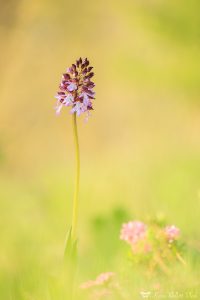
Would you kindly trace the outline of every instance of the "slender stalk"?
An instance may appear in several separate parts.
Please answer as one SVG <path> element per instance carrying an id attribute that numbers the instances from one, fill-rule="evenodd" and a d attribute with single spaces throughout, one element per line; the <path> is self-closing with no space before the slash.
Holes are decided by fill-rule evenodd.
<path id="1" fill-rule="evenodd" d="M 187 265 L 186 262 L 180 254 L 179 252 L 176 252 L 176 256 L 179 261 L 184 265 L 186 266 Z"/>
<path id="2" fill-rule="evenodd" d="M 80 171 L 80 157 L 79 146 L 78 135 L 77 124 L 76 113 L 73 113 L 72 117 L 73 131 L 75 147 L 76 168 L 75 177 L 75 186 L 73 202 L 72 222 L 72 230 L 71 237 L 72 235 L 72 240 L 75 240 L 76 238 L 77 227 L 78 215 L 78 203 L 79 189 Z"/>
<path id="3" fill-rule="evenodd" d="M 64 273 L 66 277 L 67 288 L 66 293 L 66 299 L 74 300 L 75 290 L 75 279 L 77 263 L 76 257 L 77 251 L 77 231 L 78 209 L 78 198 L 79 188 L 80 166 L 80 162 L 79 147 L 78 138 L 77 123 L 76 114 L 75 112 L 72 116 L 73 133 L 74 137 L 75 149 L 75 160 L 76 164 L 75 179 L 75 185 L 73 202 L 72 221 L 72 225 L 68 231 L 64 253 L 65 263 Z"/>

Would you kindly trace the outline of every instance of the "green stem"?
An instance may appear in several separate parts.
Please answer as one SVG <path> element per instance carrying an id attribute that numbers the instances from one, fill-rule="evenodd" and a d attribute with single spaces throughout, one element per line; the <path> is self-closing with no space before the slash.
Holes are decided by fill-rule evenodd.
<path id="1" fill-rule="evenodd" d="M 176 252 L 176 256 L 179 261 L 185 266 L 186 266 L 186 262 L 180 254 L 179 252 Z"/>
<path id="2" fill-rule="evenodd" d="M 75 186 L 73 204 L 72 223 L 72 230 L 71 237 L 72 235 L 72 240 L 75 240 L 76 238 L 77 225 L 78 217 L 78 200 L 79 188 L 80 170 L 80 160 L 79 145 L 78 138 L 77 123 L 76 114 L 75 112 L 72 116 L 73 130 L 75 146 L 76 165 L 75 180 Z"/>

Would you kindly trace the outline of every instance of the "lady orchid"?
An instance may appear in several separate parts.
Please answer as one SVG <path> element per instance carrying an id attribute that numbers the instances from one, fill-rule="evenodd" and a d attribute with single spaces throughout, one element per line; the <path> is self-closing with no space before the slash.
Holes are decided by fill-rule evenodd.
<path id="1" fill-rule="evenodd" d="M 95 94 L 94 90 L 95 84 L 90 80 L 94 75 L 92 71 L 93 67 L 89 66 L 89 62 L 87 58 L 83 59 L 79 58 L 71 67 L 67 69 L 67 72 L 62 75 L 60 86 L 59 84 L 60 91 L 58 91 L 55 97 L 57 99 L 57 103 L 55 108 L 56 110 L 56 114 L 60 114 L 61 110 L 63 106 L 67 106 L 71 107 L 71 112 L 72 114 L 76 113 L 79 116 L 86 112 L 89 117 L 89 112 L 93 109 L 92 100 L 95 100 L 94 96 Z"/>
<path id="2" fill-rule="evenodd" d="M 74 279 L 76 267 L 77 259 L 76 260 L 77 252 L 77 232 L 79 200 L 79 192 L 80 170 L 80 156 L 78 135 L 77 122 L 77 116 L 79 116 L 83 113 L 87 113 L 87 117 L 89 116 L 89 112 L 93 109 L 92 101 L 95 94 L 93 89 L 95 85 L 91 80 L 94 75 L 92 71 L 93 67 L 89 66 L 89 62 L 87 58 L 83 59 L 79 58 L 62 76 L 61 82 L 59 86 L 60 89 L 55 96 L 57 100 L 56 110 L 56 114 L 60 114 L 61 110 L 63 106 L 67 106 L 71 107 L 72 121 L 75 149 L 76 170 L 75 175 L 75 185 L 73 202 L 72 219 L 72 224 L 68 231 L 65 248 L 65 256 L 68 286 L 68 292 L 67 299 L 73 299 L 74 285 Z"/>

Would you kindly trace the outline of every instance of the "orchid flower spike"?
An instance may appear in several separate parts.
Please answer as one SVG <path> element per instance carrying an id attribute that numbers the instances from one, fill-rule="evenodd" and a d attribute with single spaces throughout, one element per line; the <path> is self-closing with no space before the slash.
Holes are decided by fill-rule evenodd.
<path id="1" fill-rule="evenodd" d="M 71 106 L 71 114 L 76 113 L 79 117 L 82 113 L 86 113 L 88 118 L 90 110 L 93 110 L 93 106 L 92 102 L 95 98 L 94 97 L 95 93 L 93 89 L 94 89 L 95 85 L 91 80 L 94 75 L 92 71 L 93 67 L 89 66 L 89 62 L 87 58 L 84 59 L 80 58 L 71 67 L 67 69 L 67 72 L 62 75 L 61 84 L 60 82 L 59 89 L 60 89 L 57 93 L 55 97 L 57 99 L 57 103 L 55 108 L 57 116 L 59 115 L 63 106 Z"/>

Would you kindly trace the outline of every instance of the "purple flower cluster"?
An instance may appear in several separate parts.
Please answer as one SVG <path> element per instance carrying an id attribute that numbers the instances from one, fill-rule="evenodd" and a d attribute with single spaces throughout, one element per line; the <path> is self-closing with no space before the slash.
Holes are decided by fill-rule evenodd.
<path id="1" fill-rule="evenodd" d="M 165 234 L 167 239 L 169 242 L 170 243 L 174 242 L 173 241 L 178 239 L 180 235 L 180 229 L 178 228 L 174 225 L 169 225 L 171 226 L 166 226 L 165 230 Z"/>
<path id="2" fill-rule="evenodd" d="M 89 111 L 93 109 L 92 104 L 92 100 L 96 98 L 94 98 L 95 93 L 93 89 L 96 85 L 90 80 L 94 75 L 92 71 L 93 67 L 89 66 L 89 62 L 87 58 L 84 59 L 80 58 L 71 67 L 67 69 L 67 72 L 63 74 L 61 82 L 59 86 L 60 90 L 55 97 L 57 100 L 56 110 L 56 114 L 60 114 L 60 112 L 63 106 L 71 106 L 71 114 L 75 113 L 79 116 L 86 111 L 89 116 Z"/>

